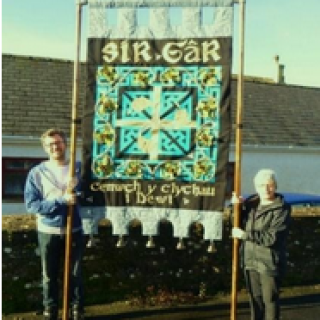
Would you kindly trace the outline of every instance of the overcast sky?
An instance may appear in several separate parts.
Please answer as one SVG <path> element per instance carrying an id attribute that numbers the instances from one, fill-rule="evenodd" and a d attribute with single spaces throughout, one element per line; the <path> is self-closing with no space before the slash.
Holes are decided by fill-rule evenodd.
<path id="1" fill-rule="evenodd" d="M 280 63 L 285 64 L 285 81 L 289 84 L 320 87 L 320 1 L 316 0 L 246 0 L 245 67 L 245 74 L 276 79 L 276 65 L 274 59 L 276 55 L 280 55 Z M 75 55 L 75 0 L 2 0 L 2 52 L 21 55 L 68 59 L 73 59 Z M 234 46 L 233 73 L 238 73 L 238 5 L 235 5 Z M 82 61 L 86 58 L 87 10 L 85 6 L 83 12 L 82 35 Z"/>

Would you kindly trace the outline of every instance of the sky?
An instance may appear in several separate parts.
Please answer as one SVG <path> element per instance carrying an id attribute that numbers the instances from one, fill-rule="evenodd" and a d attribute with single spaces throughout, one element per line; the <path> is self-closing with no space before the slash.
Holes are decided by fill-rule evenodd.
<path id="1" fill-rule="evenodd" d="M 274 58 L 277 54 L 280 58 L 280 63 L 284 65 L 285 81 L 288 84 L 316 87 L 320 87 L 320 0 L 246 0 L 245 29 L 245 47 L 244 51 L 245 59 L 244 71 L 246 75 L 269 78 L 275 80 L 277 76 L 277 67 Z M 2 53 L 50 58 L 73 60 L 75 56 L 76 45 L 75 40 L 75 0 L 2 0 Z M 235 4 L 234 25 L 233 70 L 234 75 L 239 72 L 239 5 Z M 86 43 L 88 23 L 87 14 L 87 5 L 83 10 L 82 21 L 81 60 L 86 61 Z"/>

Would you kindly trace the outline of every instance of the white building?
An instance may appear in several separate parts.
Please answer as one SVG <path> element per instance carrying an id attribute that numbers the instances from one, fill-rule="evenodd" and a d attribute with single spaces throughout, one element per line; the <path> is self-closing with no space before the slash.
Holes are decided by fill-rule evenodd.
<path id="1" fill-rule="evenodd" d="M 261 168 L 272 168 L 278 173 L 279 191 L 320 194 L 320 88 L 314 88 L 273 83 L 260 79 L 248 78 L 245 83 L 242 143 L 242 171 L 241 180 L 243 193 L 250 193 L 254 191 L 252 181 L 254 174 Z M 23 201 L 23 189 L 27 173 L 32 166 L 47 157 L 41 147 L 39 137 L 49 127 L 59 127 L 69 132 L 71 114 L 73 67 L 73 62 L 63 60 L 6 55 L 2 55 L 2 95 L 3 99 L 2 124 L 2 214 L 11 214 L 26 213 Z M 85 64 L 82 64 L 81 77 L 79 117 L 85 100 Z M 235 159 L 233 130 L 230 152 L 230 186 L 233 180 L 232 170 Z M 232 99 L 233 119 L 236 106 L 236 80 L 232 81 Z M 80 135 L 77 152 L 80 160 L 81 148 Z"/>

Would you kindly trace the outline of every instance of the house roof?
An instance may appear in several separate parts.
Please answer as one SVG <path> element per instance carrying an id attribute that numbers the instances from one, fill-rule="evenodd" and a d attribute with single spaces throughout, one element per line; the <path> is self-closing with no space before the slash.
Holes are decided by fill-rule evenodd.
<path id="1" fill-rule="evenodd" d="M 3 54 L 2 59 L 2 134 L 6 136 L 18 136 L 39 137 L 48 127 L 59 127 L 69 132 L 71 116 L 73 76 L 73 62 L 64 60 L 19 56 Z M 242 143 L 248 145 L 320 147 L 320 88 L 289 85 L 259 81 L 255 78 L 245 80 L 244 89 L 244 95 Z M 81 62 L 78 118 L 80 117 L 85 101 L 86 64 Z M 232 79 L 232 113 L 234 122 L 236 105 L 237 79 Z M 234 140 L 234 132 L 231 139 Z"/>
<path id="2" fill-rule="evenodd" d="M 69 132 L 71 115 L 72 97 L 73 71 L 73 61 L 20 56 L 6 55 L 2 55 L 2 101 L 3 105 L 2 114 L 2 135 L 38 137 L 46 130 L 51 127 L 59 127 Z M 85 90 L 84 81 L 81 81 L 80 96 L 81 105 L 79 109 L 81 112 L 85 94 Z M 83 72 L 86 68 L 82 65 Z"/>
<path id="3" fill-rule="evenodd" d="M 244 144 L 257 145 L 288 146 L 297 146 L 320 147 L 320 88 L 267 83 L 246 81 L 244 85 L 243 131 L 242 136 Z M 232 82 L 232 106 L 236 107 L 236 81 Z"/>

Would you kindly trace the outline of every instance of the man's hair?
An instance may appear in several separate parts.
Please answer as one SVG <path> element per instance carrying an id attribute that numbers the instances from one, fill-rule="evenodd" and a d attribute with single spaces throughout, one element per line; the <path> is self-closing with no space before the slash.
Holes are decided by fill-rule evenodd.
<path id="1" fill-rule="evenodd" d="M 265 181 L 272 180 L 275 184 L 276 188 L 277 186 L 277 180 L 276 173 L 271 169 L 262 169 L 258 171 L 254 178 L 254 183 L 255 187 L 260 181 Z"/>
<path id="2" fill-rule="evenodd" d="M 52 137 L 56 135 L 59 135 L 62 139 L 65 144 L 67 143 L 67 138 L 65 132 L 63 130 L 56 128 L 51 128 L 44 132 L 41 136 L 41 141 L 44 146 L 45 139 L 48 137 Z"/>

